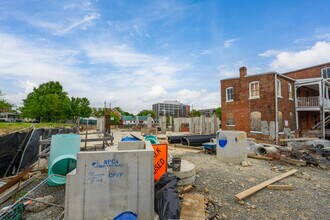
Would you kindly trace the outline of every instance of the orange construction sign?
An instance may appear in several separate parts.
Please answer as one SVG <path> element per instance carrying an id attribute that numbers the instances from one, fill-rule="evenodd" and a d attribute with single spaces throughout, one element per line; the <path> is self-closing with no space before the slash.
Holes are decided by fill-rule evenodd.
<path id="1" fill-rule="evenodd" d="M 158 181 L 159 179 L 163 174 L 167 172 L 168 160 L 168 145 L 166 144 L 153 144 L 154 154 L 154 181 Z"/>

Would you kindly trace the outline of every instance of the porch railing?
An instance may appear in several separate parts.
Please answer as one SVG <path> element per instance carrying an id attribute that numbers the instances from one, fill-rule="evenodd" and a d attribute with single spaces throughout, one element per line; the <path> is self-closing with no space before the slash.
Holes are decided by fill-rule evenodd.
<path id="1" fill-rule="evenodd" d="M 319 98 L 318 96 L 316 97 L 298 97 L 297 99 L 297 103 L 298 107 L 318 107 L 319 105 Z"/>

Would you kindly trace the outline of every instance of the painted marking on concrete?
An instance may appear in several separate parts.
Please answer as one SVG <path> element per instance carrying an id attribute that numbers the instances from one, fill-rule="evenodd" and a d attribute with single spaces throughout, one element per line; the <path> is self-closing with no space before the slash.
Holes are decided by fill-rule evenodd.
<path id="1" fill-rule="evenodd" d="M 89 172 L 87 175 L 87 184 L 91 184 L 100 183 L 104 182 L 104 181 L 103 177 L 105 176 L 104 173 L 99 173 Z"/>
<path id="2" fill-rule="evenodd" d="M 108 177 L 111 178 L 119 178 L 123 176 L 125 174 L 122 172 L 109 172 L 109 173 Z"/>
<path id="3" fill-rule="evenodd" d="M 119 160 L 114 158 L 112 159 L 108 159 L 104 160 L 101 162 L 100 162 L 97 160 L 96 160 L 92 162 L 92 166 L 95 168 L 99 168 L 114 167 L 119 167 L 123 166 L 119 161 Z"/>
<path id="4" fill-rule="evenodd" d="M 222 133 L 220 133 L 219 136 L 219 146 L 220 148 L 224 148 L 227 144 L 228 140 L 227 142 L 227 137 Z"/>

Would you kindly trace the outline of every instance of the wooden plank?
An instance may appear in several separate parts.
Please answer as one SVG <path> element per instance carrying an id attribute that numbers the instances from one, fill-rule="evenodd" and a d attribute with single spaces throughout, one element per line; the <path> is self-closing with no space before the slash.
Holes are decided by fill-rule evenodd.
<path id="1" fill-rule="evenodd" d="M 293 159 L 288 157 L 283 157 L 282 155 L 281 160 L 282 161 L 283 161 L 290 164 L 300 166 L 306 166 L 306 161 Z"/>
<path id="2" fill-rule="evenodd" d="M 249 159 L 250 158 L 263 160 L 267 160 L 268 161 L 272 160 L 272 158 L 259 155 L 249 154 L 248 155 Z"/>
<path id="3" fill-rule="evenodd" d="M 180 219 L 184 219 L 195 220 L 205 219 L 205 210 L 204 206 L 205 204 L 204 199 L 204 195 L 200 194 L 191 194 L 187 193 L 183 195 L 183 200 L 181 208 Z"/>
<path id="4" fill-rule="evenodd" d="M 299 170 L 295 169 L 294 169 L 287 172 L 275 177 L 257 185 L 250 188 L 236 195 L 235 196 L 236 199 L 241 200 L 247 197 L 264 188 L 271 184 L 289 176 L 297 172 Z"/>
<path id="5" fill-rule="evenodd" d="M 269 185 L 268 184 L 267 189 L 274 190 L 293 190 L 296 188 L 292 185 Z"/>
<path id="6" fill-rule="evenodd" d="M 281 139 L 279 140 L 285 142 L 296 141 L 305 141 L 318 140 L 318 138 L 294 138 L 290 139 Z"/>
<path id="7" fill-rule="evenodd" d="M 197 147 L 193 146 L 189 146 L 180 144 L 174 144 L 174 147 L 179 148 L 189 149 L 194 150 L 203 150 L 203 147 L 201 147 L 195 146 Z"/>
<path id="8" fill-rule="evenodd" d="M 27 174 L 32 170 L 32 166 L 28 168 L 21 172 L 13 178 L 10 180 L 4 185 L 0 187 L 0 194 L 1 194 L 6 190 L 18 182 L 21 178 Z"/>
<path id="9" fill-rule="evenodd" d="M 27 180 L 21 182 L 19 188 L 18 187 L 19 183 L 16 183 L 16 184 L 12 186 L 3 193 L 1 194 L 0 199 L 0 204 L 1 204 L 6 201 L 17 191 L 17 192 L 22 189 L 24 188 L 34 181 L 40 174 L 41 173 L 36 173 L 38 174 L 34 175 Z"/>

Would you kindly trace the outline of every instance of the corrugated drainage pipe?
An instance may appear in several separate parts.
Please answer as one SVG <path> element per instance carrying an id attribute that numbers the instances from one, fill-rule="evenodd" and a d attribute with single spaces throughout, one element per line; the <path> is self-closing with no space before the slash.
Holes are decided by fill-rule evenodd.
<path id="1" fill-rule="evenodd" d="M 48 185 L 53 186 L 66 184 L 66 174 L 67 174 L 76 168 L 77 154 L 80 150 L 80 141 L 81 143 L 80 135 L 74 134 L 60 134 L 58 135 L 53 135 L 51 139 L 50 155 L 48 169 L 48 176 L 52 177 L 50 177 L 48 181 Z M 64 177 L 61 177 L 56 175 L 51 176 L 51 174 L 58 174 Z"/>

